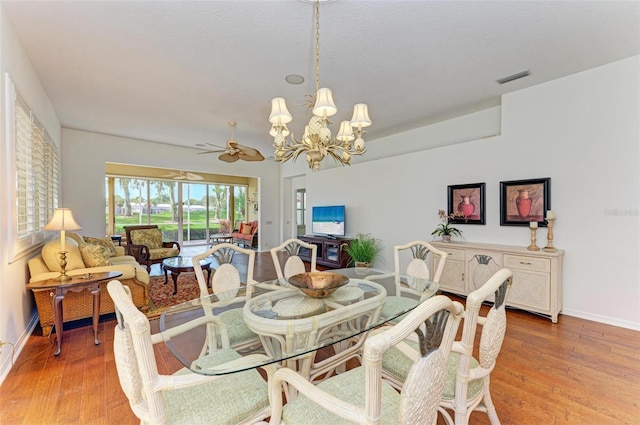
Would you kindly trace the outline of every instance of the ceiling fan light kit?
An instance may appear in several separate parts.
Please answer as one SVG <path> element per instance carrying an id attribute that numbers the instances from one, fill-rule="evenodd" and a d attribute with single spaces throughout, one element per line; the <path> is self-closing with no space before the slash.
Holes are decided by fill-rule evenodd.
<path id="1" fill-rule="evenodd" d="M 329 124 L 333 123 L 328 119 L 337 113 L 337 108 L 334 103 L 331 90 L 327 88 L 319 88 L 319 0 L 315 0 L 316 41 L 316 87 L 315 100 L 312 112 L 314 116 L 309 121 L 300 140 L 296 140 L 287 127 L 293 119 L 286 106 L 285 99 L 281 97 L 272 99 L 272 109 L 268 120 L 272 125 L 269 134 L 274 138 L 275 160 L 279 162 L 285 162 L 291 159 L 295 159 L 305 151 L 309 167 L 314 171 L 318 170 L 321 162 L 327 155 L 331 156 L 335 161 L 344 165 L 350 165 L 351 155 L 363 155 L 366 151 L 365 142 L 362 137 L 365 132 L 362 128 L 370 126 L 372 122 L 369 117 L 367 104 L 361 103 L 355 105 L 351 121 L 342 121 L 337 135 L 333 138 Z M 285 140 L 291 134 L 291 140 Z"/>
<path id="2" fill-rule="evenodd" d="M 234 130 L 237 123 L 233 121 L 229 121 L 230 131 L 230 138 L 226 143 L 226 147 L 223 147 L 210 143 L 205 144 L 216 147 L 220 149 L 200 152 L 198 154 L 222 153 L 218 158 L 222 161 L 230 163 L 236 162 L 237 160 L 252 161 L 263 161 L 264 157 L 257 149 L 242 145 L 239 144 L 234 138 Z"/>

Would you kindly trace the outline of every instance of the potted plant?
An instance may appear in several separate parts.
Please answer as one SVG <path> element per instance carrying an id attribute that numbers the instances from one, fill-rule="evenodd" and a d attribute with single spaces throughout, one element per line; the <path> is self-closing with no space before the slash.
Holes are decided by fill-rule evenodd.
<path id="1" fill-rule="evenodd" d="M 358 233 L 355 239 L 351 240 L 349 243 L 344 245 L 344 251 L 348 254 L 351 259 L 350 264 L 355 265 L 355 267 L 365 267 L 369 268 L 376 258 L 379 253 L 381 252 L 382 248 L 377 239 L 367 234 Z"/>
<path id="2" fill-rule="evenodd" d="M 454 212 L 448 215 L 446 214 L 444 210 L 439 210 L 438 214 L 442 222 L 436 228 L 431 234 L 432 235 L 440 236 L 444 242 L 450 242 L 452 236 L 456 236 L 460 237 L 462 235 L 462 231 L 452 226 L 449 222 L 450 219 L 466 219 L 466 215 L 462 212 Z"/>

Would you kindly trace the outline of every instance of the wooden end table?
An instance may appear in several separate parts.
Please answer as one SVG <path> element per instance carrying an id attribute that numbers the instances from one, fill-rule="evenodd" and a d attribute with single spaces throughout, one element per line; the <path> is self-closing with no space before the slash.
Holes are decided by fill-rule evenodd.
<path id="1" fill-rule="evenodd" d="M 170 270 L 174 286 L 173 296 L 177 293 L 177 280 L 180 273 L 185 272 L 194 272 L 192 257 L 172 257 L 164 260 L 163 259 L 162 266 L 165 276 L 165 280 L 164 284 L 168 284 L 168 273 Z M 207 271 L 207 286 L 209 286 L 211 271 L 211 260 L 204 259 L 200 261 L 200 263 L 202 269 Z"/>
<path id="2" fill-rule="evenodd" d="M 27 288 L 34 291 L 38 290 L 55 289 L 55 295 L 53 301 L 54 322 L 56 331 L 57 349 L 54 353 L 54 356 L 58 356 L 61 352 L 61 347 L 63 328 L 63 315 L 62 302 L 67 292 L 79 292 L 85 289 L 90 289 L 93 300 L 92 318 L 94 335 L 94 344 L 99 346 L 98 333 L 98 328 L 100 309 L 100 303 L 101 293 L 99 285 L 102 281 L 115 279 L 122 276 L 122 272 L 103 272 L 101 273 L 91 273 L 83 275 L 73 276 L 71 280 L 65 281 L 59 281 L 54 278 L 41 281 L 32 282 L 27 284 Z"/>

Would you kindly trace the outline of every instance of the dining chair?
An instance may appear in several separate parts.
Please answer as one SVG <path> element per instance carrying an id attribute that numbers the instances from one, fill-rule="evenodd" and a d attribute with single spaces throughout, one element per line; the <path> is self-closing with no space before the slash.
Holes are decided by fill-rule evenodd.
<path id="1" fill-rule="evenodd" d="M 388 296 L 380 314 L 384 318 L 391 317 L 395 312 L 404 310 L 423 301 L 427 296 L 431 296 L 431 292 L 426 295 L 429 288 L 424 286 L 425 282 L 439 283 L 444 268 L 448 253 L 438 249 L 427 242 L 419 241 L 413 241 L 404 245 L 394 246 L 394 272 L 385 274 L 368 276 L 364 279 L 375 281 L 386 279 L 390 277 L 394 277 L 395 292 L 393 296 Z M 429 268 L 429 261 L 430 255 L 438 258 L 437 265 L 432 275 Z M 401 269 L 401 260 L 408 261 L 404 274 Z M 392 321 L 396 323 L 401 319 L 397 318 Z M 412 258 L 406 258 L 410 254 Z"/>
<path id="2" fill-rule="evenodd" d="M 494 369 L 497 357 L 500 351 L 506 330 L 506 317 L 505 304 L 512 280 L 512 272 L 508 269 L 500 269 L 483 286 L 469 294 L 467 298 L 461 340 L 454 342 L 448 364 L 447 382 L 440 404 L 440 411 L 447 424 L 452 425 L 468 424 L 470 414 L 475 410 L 483 411 L 487 413 L 492 425 L 500 424 L 490 393 L 490 373 Z M 383 376 L 393 386 L 402 390 L 411 365 L 411 348 L 405 347 L 403 353 L 398 349 L 390 350 L 383 359 Z M 476 340 L 476 330 L 478 325 L 483 326 L 478 345 L 479 359 L 472 357 Z M 479 314 L 482 303 L 489 300 L 494 303 L 485 317 Z M 453 411 L 453 415 L 448 410 Z"/>
<path id="3" fill-rule="evenodd" d="M 264 419 L 269 413 L 268 385 L 256 369 L 220 376 L 208 376 L 194 373 L 184 368 L 171 375 L 161 375 L 158 371 L 153 345 L 163 341 L 161 334 L 151 335 L 149 322 L 146 316 L 136 308 L 132 301 L 129 288 L 115 279 L 109 283 L 107 289 L 115 305 L 117 321 L 114 333 L 114 356 L 120 384 L 129 401 L 133 413 L 145 424 L 222 424 L 255 423 Z M 202 367 L 212 367 L 239 361 L 246 362 L 247 358 L 228 348 L 224 348 L 199 360 Z M 188 323 L 173 331 L 172 337 L 191 329 Z M 264 366 L 268 378 L 276 371 L 272 366 Z M 202 324 L 201 320 L 194 320 L 194 327 Z M 254 355 L 256 362 L 265 356 Z M 209 316 L 208 320 L 216 322 L 215 316 Z M 224 345 L 228 347 L 229 343 L 225 341 Z"/>
<path id="4" fill-rule="evenodd" d="M 463 306 L 445 296 L 436 296 L 425 301 L 408 314 L 397 326 L 385 328 L 367 339 L 364 350 L 363 365 L 327 379 L 316 385 L 289 368 L 280 368 L 269 381 L 271 403 L 270 424 L 341 424 L 346 423 L 369 424 L 436 424 L 438 405 L 445 385 L 447 359 L 463 313 Z M 402 392 L 398 392 L 381 378 L 382 357 L 387 350 L 413 333 L 417 334 L 422 353 L 416 357 Z M 283 389 L 286 394 L 295 394 L 286 390 L 291 385 L 299 395 L 283 405 Z"/>
<path id="5" fill-rule="evenodd" d="M 247 327 L 244 321 L 242 308 L 241 304 L 252 295 L 251 288 L 253 284 L 257 283 L 253 278 L 256 252 L 230 243 L 219 243 L 206 251 L 193 257 L 192 262 L 200 290 L 200 297 L 208 297 L 210 293 L 200 262 L 200 260 L 210 257 L 214 258 L 218 265 L 216 268 L 212 263 L 212 269 L 211 286 L 211 293 L 225 294 L 226 299 L 220 299 L 218 305 L 225 303 L 232 307 L 218 315 L 226 326 L 232 348 L 240 351 L 260 345 L 260 338 Z M 243 254 L 247 256 L 247 264 L 246 279 L 243 286 L 239 270 L 232 263 L 236 254 Z M 239 307 L 233 308 L 233 304 L 238 304 Z"/>
<path id="6" fill-rule="evenodd" d="M 311 259 L 309 271 L 313 272 L 317 271 L 316 267 L 317 253 L 317 245 L 305 242 L 298 239 L 292 238 L 275 247 L 270 250 L 271 256 L 275 267 L 276 273 L 278 279 L 286 279 L 296 274 L 303 273 L 307 271 L 304 263 L 300 257 L 299 252 L 301 248 L 305 248 L 309 250 Z M 281 267 L 279 256 L 280 251 L 286 252 L 286 259 L 283 267 Z"/>

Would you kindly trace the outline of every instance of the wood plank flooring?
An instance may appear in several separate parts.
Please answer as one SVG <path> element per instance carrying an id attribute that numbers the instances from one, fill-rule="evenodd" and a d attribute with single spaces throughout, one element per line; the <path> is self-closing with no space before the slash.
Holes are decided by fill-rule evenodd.
<path id="1" fill-rule="evenodd" d="M 558 324 L 532 314 L 510 309 L 506 339 L 491 380 L 492 394 L 502 425 L 601 425 L 640 424 L 640 332 L 633 331 L 561 315 Z M 102 344 L 95 347 L 90 324 L 64 331 L 62 353 L 58 358 L 52 355 L 55 350 L 53 341 L 35 331 L 0 389 L 0 424 L 133 424 L 138 423 L 119 384 L 113 356 L 113 318 L 103 317 L 98 331 Z M 254 275 L 258 281 L 276 277 L 269 253 L 258 253 Z M 161 343 L 155 349 L 160 373 L 172 373 L 180 367 Z M 490 424 L 485 414 L 475 411 L 469 424 L 478 425 Z"/>

